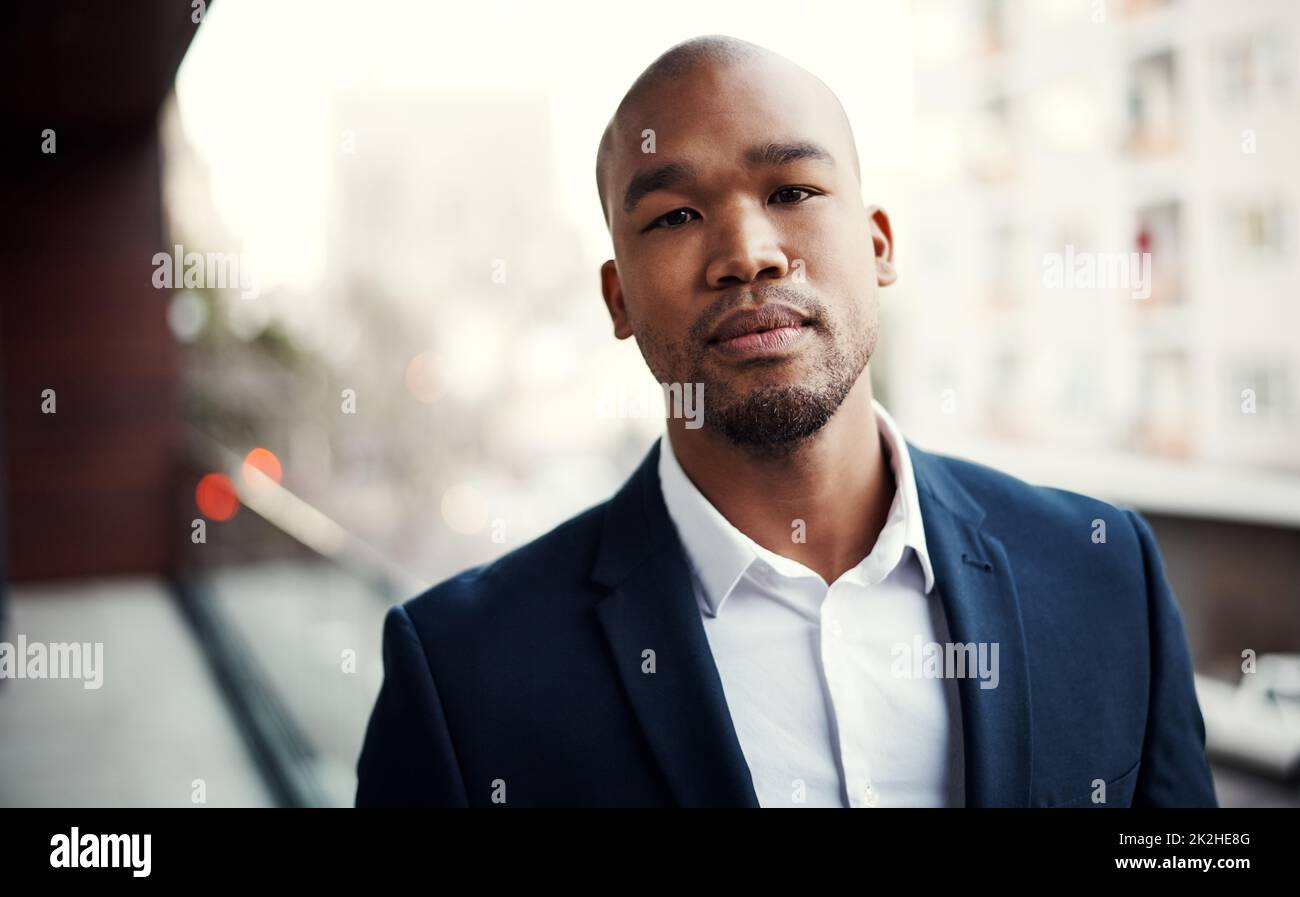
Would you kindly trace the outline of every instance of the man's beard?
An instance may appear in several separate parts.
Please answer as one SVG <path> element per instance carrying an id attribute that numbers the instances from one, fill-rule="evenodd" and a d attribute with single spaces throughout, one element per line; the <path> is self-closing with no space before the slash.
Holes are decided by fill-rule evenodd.
<path id="1" fill-rule="evenodd" d="M 711 380 L 704 375 L 703 364 L 694 368 L 695 382 L 704 382 L 704 422 L 734 445 L 762 455 L 784 455 L 794 451 L 821 430 L 835 414 L 861 375 L 869 356 L 866 346 L 859 346 L 856 353 L 849 355 L 842 350 L 834 332 L 824 335 L 819 331 L 811 336 L 827 340 L 828 348 L 822 358 L 813 360 L 818 372 L 813 382 L 764 386 L 740 392 L 729 383 Z"/>
<path id="2" fill-rule="evenodd" d="M 809 439 L 826 425 L 847 396 L 856 379 L 839 378 L 816 389 L 801 385 L 785 385 L 762 388 L 733 399 L 719 399 L 719 393 L 729 391 L 724 387 L 710 386 L 706 379 L 704 391 L 704 421 L 732 444 L 765 455 L 787 454 Z"/>
<path id="3" fill-rule="evenodd" d="M 660 382 L 670 382 L 650 356 L 679 356 L 668 366 L 676 371 L 689 370 L 686 383 L 703 383 L 703 422 L 735 446 L 757 455 L 776 457 L 792 454 L 830 422 L 865 368 L 875 347 L 876 329 L 857 314 L 850 315 L 849 328 L 855 339 L 836 326 L 825 305 L 813 298 L 782 287 L 762 290 L 765 299 L 788 301 L 814 317 L 814 321 L 805 325 L 809 338 L 818 340 L 823 348 L 820 353 L 809 347 L 799 357 L 800 362 L 788 359 L 756 360 L 749 365 L 777 367 L 801 362 L 814 372 L 807 383 L 766 385 L 746 390 L 736 389 L 729 381 L 709 377 L 707 335 L 724 313 L 734 309 L 735 303 L 721 303 L 698 321 L 687 338 L 686 357 L 681 359 L 682 348 L 645 332 L 637 335 L 643 356 Z"/>

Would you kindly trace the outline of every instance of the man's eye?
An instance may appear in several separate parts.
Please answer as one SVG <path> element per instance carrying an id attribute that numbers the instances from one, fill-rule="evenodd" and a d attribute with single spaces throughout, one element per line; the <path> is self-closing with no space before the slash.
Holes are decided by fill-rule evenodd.
<path id="1" fill-rule="evenodd" d="M 652 222 L 648 229 L 663 228 L 671 229 L 682 225 L 692 220 L 691 216 L 698 217 L 697 213 L 690 209 L 684 208 L 680 208 L 669 212 Z"/>
<path id="2" fill-rule="evenodd" d="M 800 187 L 785 187 L 777 191 L 772 195 L 772 200 L 779 204 L 796 204 L 805 200 L 815 194 L 810 190 Z"/>

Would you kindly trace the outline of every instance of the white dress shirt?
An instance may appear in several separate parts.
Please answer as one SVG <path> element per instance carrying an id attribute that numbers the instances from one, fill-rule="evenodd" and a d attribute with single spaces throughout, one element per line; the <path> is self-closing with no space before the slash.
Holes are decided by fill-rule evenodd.
<path id="1" fill-rule="evenodd" d="M 961 806 L 965 801 L 960 706 L 954 679 L 900 677 L 895 659 L 902 647 L 950 641 L 943 607 L 936 593 L 907 445 L 888 413 L 876 402 L 875 416 L 897 487 L 888 518 L 870 554 L 830 585 L 805 565 L 760 546 L 725 519 L 685 475 L 666 436 L 661 442 L 659 473 L 664 500 L 688 555 L 705 630 L 761 807 Z M 800 536 L 797 522 L 791 521 L 792 542 Z M 816 540 L 817 532 L 804 531 L 805 540 Z M 845 515 L 866 511 L 845 508 Z"/>

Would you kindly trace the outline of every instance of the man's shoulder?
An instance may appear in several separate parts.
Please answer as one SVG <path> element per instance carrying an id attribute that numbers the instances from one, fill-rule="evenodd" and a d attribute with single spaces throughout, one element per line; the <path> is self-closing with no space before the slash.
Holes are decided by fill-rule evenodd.
<path id="1" fill-rule="evenodd" d="M 1149 526 L 1138 513 L 1096 498 L 1063 489 L 1032 484 L 1006 472 L 968 460 L 926 453 L 922 466 L 928 466 L 929 478 L 918 473 L 918 489 L 951 508 L 964 502 L 965 519 L 983 535 L 993 537 L 1004 553 L 1021 594 L 1027 626 L 1035 621 L 1073 619 L 1080 627 L 1099 620 L 1136 622 L 1147 614 L 1152 584 L 1164 575 L 1158 549 Z"/>
<path id="2" fill-rule="evenodd" d="M 984 525 L 1005 539 L 1032 541 L 1045 548 L 1060 543 L 1081 547 L 1103 543 L 1140 551 L 1139 535 L 1146 527 L 1137 512 L 1095 497 L 1055 487 L 1033 484 L 1004 471 L 963 458 L 912 449 L 918 469 L 918 489 L 942 500 L 952 493 L 943 481 L 949 479 L 958 485 L 982 513 Z"/>

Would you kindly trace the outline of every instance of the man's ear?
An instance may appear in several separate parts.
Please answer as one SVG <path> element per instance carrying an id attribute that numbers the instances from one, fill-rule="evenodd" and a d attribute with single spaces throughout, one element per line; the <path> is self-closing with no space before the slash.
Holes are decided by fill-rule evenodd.
<path id="1" fill-rule="evenodd" d="M 614 327 L 614 335 L 620 340 L 630 338 L 633 334 L 624 303 L 624 297 L 615 260 L 607 260 L 601 267 L 600 271 L 602 292 L 607 309 Z"/>
<path id="2" fill-rule="evenodd" d="M 880 207 L 872 205 L 867 207 L 872 238 L 878 286 L 887 286 L 895 282 L 898 276 L 894 265 L 894 244 L 891 225 L 887 215 Z"/>

